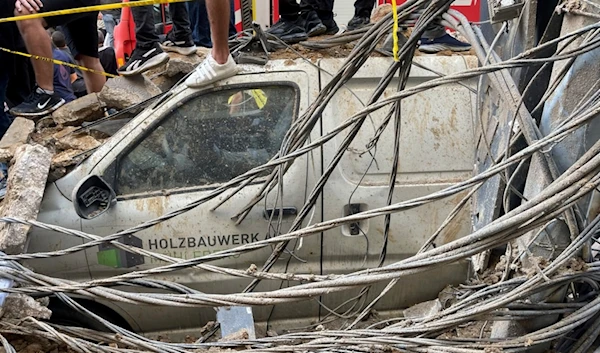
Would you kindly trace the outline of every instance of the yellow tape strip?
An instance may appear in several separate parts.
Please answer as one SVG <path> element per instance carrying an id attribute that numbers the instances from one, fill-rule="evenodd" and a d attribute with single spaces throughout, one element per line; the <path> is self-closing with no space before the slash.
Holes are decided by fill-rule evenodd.
<path id="1" fill-rule="evenodd" d="M 128 7 L 144 6 L 158 4 L 164 4 L 178 2 L 185 2 L 191 0 L 141 0 L 137 1 L 133 1 L 121 3 L 110 4 L 89 6 L 69 9 L 45 12 L 26 15 L 4 18 L 0 18 L 0 23 L 19 21 L 55 16 L 68 15 L 79 13 L 98 11 L 103 11 Z"/>
<path id="2" fill-rule="evenodd" d="M 71 67 L 79 69 L 85 71 L 105 76 L 111 78 L 119 77 L 102 71 L 102 72 L 85 67 L 54 59 L 30 54 L 17 51 L 15 51 L 0 47 L 0 50 L 6 52 L 17 55 L 19 55 L 38 60 L 48 61 L 57 64 Z"/>
<path id="3" fill-rule="evenodd" d="M 393 56 L 395 61 L 398 62 L 399 60 L 399 41 L 398 34 L 399 26 L 398 21 L 397 4 L 396 0 L 392 0 L 393 18 L 394 21 L 393 26 Z"/>

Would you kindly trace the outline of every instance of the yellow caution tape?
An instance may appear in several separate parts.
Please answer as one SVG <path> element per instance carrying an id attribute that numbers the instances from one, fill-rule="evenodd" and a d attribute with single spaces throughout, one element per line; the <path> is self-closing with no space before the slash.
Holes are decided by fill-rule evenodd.
<path id="1" fill-rule="evenodd" d="M 88 6 L 76 8 L 38 13 L 26 15 L 3 18 L 0 19 L 0 23 L 19 21 L 55 16 L 68 15 L 79 13 L 110 10 L 128 7 L 147 6 L 157 4 L 164 4 L 178 2 L 185 2 L 191 0 L 140 0 L 138 1 L 132 1 L 128 2 L 111 4 Z"/>
<path id="2" fill-rule="evenodd" d="M 0 47 L 0 50 L 6 52 L 17 55 L 19 55 L 38 60 L 48 61 L 55 64 L 67 66 L 93 73 L 105 76 L 111 78 L 119 77 L 118 76 L 104 72 L 105 71 L 99 71 L 78 65 L 54 59 L 26 53 L 15 51 Z"/>
<path id="3" fill-rule="evenodd" d="M 398 32 L 399 28 L 398 19 L 397 4 L 396 0 L 392 0 L 393 20 L 394 20 L 393 27 L 393 55 L 395 62 L 399 61 L 399 43 Z"/>

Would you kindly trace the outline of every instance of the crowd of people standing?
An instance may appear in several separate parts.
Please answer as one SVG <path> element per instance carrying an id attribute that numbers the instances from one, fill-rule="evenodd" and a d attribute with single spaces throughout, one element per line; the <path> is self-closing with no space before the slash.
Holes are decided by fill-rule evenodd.
<path id="1" fill-rule="evenodd" d="M 4 134 L 11 122 L 10 115 L 34 118 L 46 116 L 64 104 L 88 93 L 99 92 L 106 82 L 106 74 L 127 76 L 138 75 L 170 60 L 167 51 L 188 55 L 196 54 L 197 46 L 212 48 L 204 61 L 187 77 L 185 84 L 193 88 L 201 87 L 235 75 L 239 69 L 228 48 L 228 38 L 235 33 L 232 0 L 196 0 L 196 1 L 171 3 L 169 7 L 173 27 L 162 40 L 155 28 L 154 6 L 139 6 L 131 9 L 135 26 L 136 48 L 126 62 L 118 68 L 113 47 L 115 42 L 114 30 L 121 18 L 121 9 L 36 18 L 0 24 L 0 47 L 78 65 L 92 70 L 84 70 L 43 60 L 29 59 L 6 52 L 0 52 L 0 101 L 5 106 L 0 111 L 0 135 Z M 280 18 L 267 32 L 287 43 L 296 43 L 318 35 L 336 35 L 340 30 L 333 13 L 334 0 L 279 0 Z M 118 3 L 122 0 L 77 0 L 76 4 L 66 0 L 0 0 L 0 18 L 26 15 L 93 5 Z M 420 50 L 431 53 L 448 49 L 455 51 L 469 50 L 470 46 L 447 34 L 442 25 L 431 25 L 421 39 Z M 376 0 L 355 0 L 355 15 L 347 24 L 347 30 L 355 30 L 368 25 Z"/>

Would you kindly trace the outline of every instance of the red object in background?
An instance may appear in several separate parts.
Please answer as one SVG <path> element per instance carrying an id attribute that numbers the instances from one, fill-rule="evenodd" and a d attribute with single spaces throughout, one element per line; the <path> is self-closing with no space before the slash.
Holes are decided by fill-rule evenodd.
<path id="1" fill-rule="evenodd" d="M 114 47 L 117 63 L 117 67 L 121 67 L 128 59 L 135 48 L 136 43 L 135 24 L 129 7 L 122 8 L 120 23 L 114 28 L 113 36 L 114 34 Z M 128 2 L 128 0 L 123 0 L 123 2 Z"/>
<path id="2" fill-rule="evenodd" d="M 114 47 L 117 63 L 117 67 L 120 67 L 125 64 L 135 48 L 136 44 L 135 24 L 131 10 L 129 7 L 122 8 L 120 23 L 114 28 L 113 36 L 114 34 Z M 162 34 L 167 34 L 172 28 L 172 22 L 167 22 L 168 18 L 167 19 L 166 5 L 162 4 L 160 5 L 162 24 Z M 123 0 L 123 2 L 127 2 L 130 0 Z"/>
<path id="3" fill-rule="evenodd" d="M 278 21 L 280 16 L 279 13 L 279 0 L 272 0 L 272 24 L 274 24 Z"/>
<path id="4" fill-rule="evenodd" d="M 238 33 L 243 31 L 242 7 L 241 1 L 242 0 L 234 0 L 234 16 L 235 16 L 234 20 L 236 29 Z"/>
<path id="5" fill-rule="evenodd" d="M 470 22 L 480 22 L 480 6 L 481 0 L 455 0 L 451 7 L 452 8 L 459 11 L 464 15 L 465 15 Z M 386 3 L 391 3 L 391 0 L 378 0 L 379 5 Z M 397 6 L 405 2 L 405 0 L 397 0 Z"/>

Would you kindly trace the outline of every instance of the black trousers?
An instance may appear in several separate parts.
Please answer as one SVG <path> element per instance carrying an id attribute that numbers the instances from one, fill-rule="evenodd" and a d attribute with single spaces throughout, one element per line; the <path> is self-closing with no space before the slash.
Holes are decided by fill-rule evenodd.
<path id="1" fill-rule="evenodd" d="M 355 16 L 362 17 L 370 17 L 376 2 L 375 0 L 356 0 L 354 4 L 355 8 Z M 424 31 L 423 37 L 430 39 L 438 38 L 442 36 L 446 33 L 444 26 L 436 23 L 433 23 L 427 27 L 425 33 Z"/>
<path id="2" fill-rule="evenodd" d="M 360 17 L 370 17 L 376 2 L 375 0 L 356 0 L 354 4 L 355 10 L 355 16 Z"/>
<path id="3" fill-rule="evenodd" d="M 154 10 L 153 6 L 142 6 L 138 7 L 133 7 L 132 12 L 136 29 L 136 47 L 148 48 L 159 42 L 159 37 L 155 30 L 155 25 Z M 175 33 L 175 37 L 178 39 L 191 39 L 192 34 L 190 26 L 190 18 L 185 3 L 169 3 L 169 9 Z"/>
<path id="4" fill-rule="evenodd" d="M 294 0 L 279 0 L 279 6 L 280 16 L 284 19 L 292 21 L 296 20 L 299 16 L 300 13 L 311 11 L 315 10 L 321 20 L 326 20 L 333 19 L 333 11 L 334 0 L 301 0 L 300 5 Z"/>

